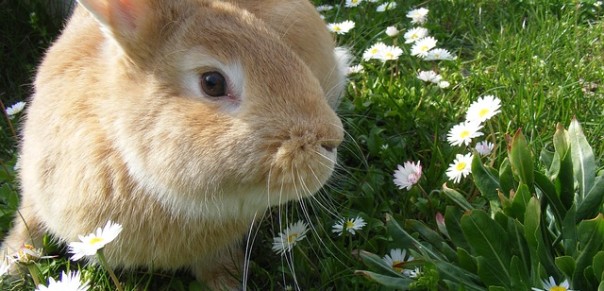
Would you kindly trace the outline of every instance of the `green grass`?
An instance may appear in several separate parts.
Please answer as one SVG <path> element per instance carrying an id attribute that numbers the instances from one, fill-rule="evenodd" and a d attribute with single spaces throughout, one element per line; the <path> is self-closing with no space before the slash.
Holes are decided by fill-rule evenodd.
<path id="1" fill-rule="evenodd" d="M 452 126 L 462 121 L 468 105 L 482 95 L 497 95 L 502 101 L 502 112 L 489 121 L 485 134 L 498 145 L 491 161 L 497 165 L 505 156 L 505 136 L 521 128 L 533 146 L 535 159 L 539 158 L 539 150 L 549 146 L 557 121 L 567 126 L 574 115 L 580 121 L 600 163 L 604 154 L 604 29 L 601 19 L 604 10 L 585 1 L 568 4 L 564 1 L 399 1 L 396 10 L 380 13 L 375 12 L 376 3 L 363 3 L 357 8 L 339 8 L 323 13 L 327 22 L 355 21 L 356 27 L 348 34 L 336 36 L 339 44 L 350 47 L 355 55 L 354 63 L 363 63 L 366 72 L 351 76 L 347 93 L 338 111 L 347 130 L 347 139 L 340 149 L 339 166 L 330 183 L 315 198 L 272 209 L 259 226 L 251 251 L 248 284 L 250 290 L 283 290 L 287 284 L 305 290 L 369 290 L 383 288 L 353 272 L 368 267 L 355 255 L 360 249 L 383 255 L 396 246 L 384 223 L 385 214 L 390 214 L 396 219 L 415 218 L 435 227 L 434 216 L 451 203 L 439 191 L 446 181 L 445 171 L 456 155 L 465 151 L 447 144 L 446 134 Z M 56 35 L 60 24 L 45 16 L 39 5 L 26 6 L 19 1 L 0 2 L 2 27 L 12 29 L 2 32 L 2 48 L 0 96 L 5 107 L 29 96 L 31 78 L 42 51 Z M 437 46 L 447 49 L 459 57 L 454 61 L 426 62 L 409 55 L 410 47 L 400 35 L 396 41 L 384 34 L 386 26 L 395 25 L 402 31 L 414 27 L 404 15 L 417 4 L 430 10 L 425 26 L 438 41 Z M 2 165 L 0 173 L 0 232 L 6 233 L 17 202 L 17 189 L 13 170 L 18 139 L 8 129 L 8 119 L 3 118 L 0 152 Z M 196 290 L 187 273 L 155 275 L 142 271 L 122 274 L 121 279 L 129 289 L 154 289 Z M 272 238 L 291 223 L 300 219 L 306 220 L 312 227 L 307 237 L 296 246 L 289 257 L 274 254 L 271 249 Z M 419 186 L 409 191 L 397 189 L 391 179 L 397 165 L 409 160 L 420 160 L 425 170 Z M 378 61 L 361 62 L 362 52 L 377 41 L 400 45 L 405 52 L 398 60 L 383 64 Z M 369 224 L 356 235 L 335 236 L 330 230 L 339 217 L 354 217 L 358 215 L 365 219 Z M 452 86 L 443 89 L 416 79 L 418 70 L 437 70 Z M 95 290 L 111 290 L 112 283 L 103 270 L 83 266 L 86 277 L 95 281 Z M 75 267 L 61 258 L 42 261 L 42 270 L 56 277 L 59 269 Z M 477 206 L 487 203 L 478 197 L 468 178 L 455 186 Z M 11 284 L 15 290 L 32 283 L 25 277 L 23 282 Z M 18 120 L 12 120 L 12 126 L 19 128 Z"/>

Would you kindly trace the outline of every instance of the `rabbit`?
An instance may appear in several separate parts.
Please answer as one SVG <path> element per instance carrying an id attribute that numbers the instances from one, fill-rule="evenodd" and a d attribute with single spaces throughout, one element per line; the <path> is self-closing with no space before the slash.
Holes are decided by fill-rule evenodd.
<path id="1" fill-rule="evenodd" d="M 214 289 L 233 289 L 241 287 L 237 275 L 244 263 L 240 244 L 255 217 L 273 206 L 313 195 L 328 181 L 335 167 L 338 145 L 343 141 L 343 126 L 335 111 L 345 86 L 346 51 L 335 49 L 335 41 L 312 4 L 306 0 L 173 0 L 80 0 L 61 35 L 48 51 L 38 69 L 22 133 L 19 177 L 22 197 L 18 215 L 2 246 L 3 253 L 12 253 L 25 244 L 40 245 L 45 232 L 61 243 L 74 241 L 111 220 L 122 225 L 123 230 L 116 240 L 105 246 L 104 253 L 110 266 L 125 269 L 143 267 L 166 270 L 189 269 L 196 278 Z"/>

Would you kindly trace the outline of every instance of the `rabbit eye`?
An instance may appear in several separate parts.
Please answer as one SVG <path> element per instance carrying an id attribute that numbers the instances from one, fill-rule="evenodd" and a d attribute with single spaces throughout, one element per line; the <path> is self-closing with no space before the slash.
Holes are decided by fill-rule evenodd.
<path id="1" fill-rule="evenodd" d="M 221 73 L 215 71 L 211 71 L 202 74 L 200 82 L 202 90 L 208 95 L 212 97 L 216 97 L 225 96 L 227 87 L 226 81 L 224 77 Z"/>

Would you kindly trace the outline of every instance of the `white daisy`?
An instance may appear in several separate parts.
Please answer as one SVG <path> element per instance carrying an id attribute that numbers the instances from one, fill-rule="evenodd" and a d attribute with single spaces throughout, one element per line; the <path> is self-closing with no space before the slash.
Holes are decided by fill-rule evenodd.
<path id="1" fill-rule="evenodd" d="M 35 262 L 41 259 L 47 258 L 51 258 L 51 256 L 42 256 L 42 249 L 37 249 L 33 246 L 29 244 L 25 244 L 14 254 L 8 257 L 13 262 L 25 264 L 30 264 Z"/>
<path id="2" fill-rule="evenodd" d="M 489 155 L 492 151 L 494 147 L 494 144 L 490 142 L 486 141 L 482 141 L 478 143 L 477 143 L 475 147 L 475 149 L 480 155 L 485 156 Z"/>
<path id="3" fill-rule="evenodd" d="M 25 109 L 26 103 L 22 101 L 20 101 L 6 108 L 6 115 L 10 118 L 14 117 L 16 115 Z"/>
<path id="4" fill-rule="evenodd" d="M 442 77 L 434 71 L 430 70 L 431 71 L 421 71 L 419 72 L 417 77 L 421 80 L 426 82 L 439 83 L 442 79 Z"/>
<path id="5" fill-rule="evenodd" d="M 414 44 L 411 49 L 411 55 L 413 56 L 417 56 L 422 58 L 426 57 L 429 51 L 436 46 L 437 40 L 430 36 L 428 36 L 421 39 L 417 40 Z"/>
<path id="6" fill-rule="evenodd" d="M 0 277 L 1 277 L 6 274 L 7 274 L 12 264 L 12 263 L 9 259 L 5 257 L 5 258 L 0 261 Z"/>
<path id="7" fill-rule="evenodd" d="M 316 9 L 318 12 L 322 12 L 331 10 L 335 7 L 331 5 L 327 5 L 327 4 L 325 5 L 320 5 L 316 7 Z"/>
<path id="8" fill-rule="evenodd" d="M 356 7 L 360 5 L 360 3 L 364 0 L 346 0 L 345 7 Z"/>
<path id="9" fill-rule="evenodd" d="M 380 58 L 379 57 L 383 52 L 386 49 L 387 45 L 382 42 L 378 42 L 369 48 L 365 50 L 363 54 L 363 58 L 364 60 L 368 60 L 376 58 Z"/>
<path id="10" fill-rule="evenodd" d="M 438 85 L 439 87 L 445 89 L 443 88 L 448 88 L 450 85 L 451 84 L 447 81 L 444 80 L 440 81 L 439 80 Z"/>
<path id="11" fill-rule="evenodd" d="M 413 43 L 427 36 L 428 36 L 428 29 L 427 29 L 423 27 L 416 27 L 409 30 L 404 34 L 405 42 L 406 43 Z"/>
<path id="12" fill-rule="evenodd" d="M 466 120 L 471 121 L 479 122 L 483 122 L 489 119 L 495 115 L 500 112 L 501 103 L 500 99 L 492 95 L 487 95 L 482 97 L 481 97 L 476 101 L 471 104 L 466 114 Z"/>
<path id="13" fill-rule="evenodd" d="M 399 30 L 394 26 L 388 26 L 385 31 L 385 32 L 388 36 L 393 37 L 399 34 Z"/>
<path id="14" fill-rule="evenodd" d="M 387 2 L 378 6 L 376 9 L 377 12 L 384 12 L 388 10 L 392 10 L 392 9 L 396 8 L 397 4 L 396 2 Z"/>
<path id="15" fill-rule="evenodd" d="M 344 34 L 348 32 L 353 28 L 355 27 L 355 23 L 353 21 L 348 20 L 338 23 L 331 23 L 327 25 L 328 29 L 333 32 L 339 34 Z"/>
<path id="16" fill-rule="evenodd" d="M 436 48 L 429 51 L 424 59 L 425 60 L 429 61 L 436 60 L 453 60 L 457 58 L 451 54 L 448 50 L 440 48 Z"/>
<path id="17" fill-rule="evenodd" d="M 574 290 L 568 289 L 570 286 L 568 280 L 565 280 L 559 284 L 558 285 L 552 276 L 550 276 L 547 280 L 543 280 L 542 283 L 544 289 L 535 288 L 531 288 L 531 290 L 536 291 L 572 291 Z"/>
<path id="18" fill-rule="evenodd" d="M 383 257 L 383 260 L 396 271 L 399 272 L 403 272 L 404 270 L 404 264 L 407 262 L 414 260 L 414 259 L 411 255 L 407 256 L 406 251 L 407 250 L 396 249 L 392 249 L 391 248 L 389 256 L 388 254 Z"/>
<path id="19" fill-rule="evenodd" d="M 405 275 L 411 278 L 416 278 L 420 276 L 421 274 L 421 269 L 418 267 L 417 267 L 412 270 L 410 269 L 405 269 L 402 271 L 403 275 Z"/>
<path id="20" fill-rule="evenodd" d="M 353 235 L 355 235 L 357 230 L 361 230 L 365 225 L 366 227 L 366 223 L 362 217 L 357 216 L 356 218 L 342 219 L 341 219 L 336 223 L 332 226 L 332 231 L 333 233 L 337 233 L 340 237 L 344 231 L 347 231 Z"/>
<path id="21" fill-rule="evenodd" d="M 427 15 L 429 11 L 428 9 L 424 8 L 418 8 L 420 9 L 415 9 L 408 12 L 406 16 L 411 19 L 411 23 L 416 24 L 421 24 L 425 23 L 427 19 Z"/>
<path id="22" fill-rule="evenodd" d="M 454 183 L 458 183 L 461 179 L 465 177 L 471 173 L 471 165 L 473 157 L 471 153 L 465 155 L 457 154 L 456 158 L 452 164 L 450 164 L 446 174 Z"/>
<path id="23" fill-rule="evenodd" d="M 79 272 L 70 272 L 68 276 L 63 270 L 60 281 L 56 281 L 52 278 L 49 279 L 48 286 L 39 285 L 35 291 L 84 291 L 90 289 L 89 282 L 82 283 L 80 279 L 81 275 Z"/>
<path id="24" fill-rule="evenodd" d="M 307 224 L 301 220 L 293 224 L 291 224 L 282 232 L 280 232 L 278 236 L 273 238 L 273 244 L 272 249 L 278 254 L 284 255 L 287 252 L 291 251 L 296 244 L 300 241 L 304 239 L 308 230 Z"/>
<path id="25" fill-rule="evenodd" d="M 75 261 L 79 260 L 85 256 L 92 256 L 96 255 L 97 251 L 104 247 L 104 246 L 112 241 L 119 235 L 122 230 L 122 225 L 108 221 L 104 228 L 97 228 L 96 232 L 83 236 L 79 235 L 80 242 L 73 242 L 69 243 L 69 252 L 73 254 L 71 259 Z"/>
<path id="26" fill-rule="evenodd" d="M 397 185 L 399 189 L 411 190 L 412 186 L 418 182 L 422 175 L 422 167 L 419 160 L 416 165 L 410 161 L 404 162 L 404 166 L 398 165 L 397 167 L 398 169 L 394 171 L 394 180 L 395 185 Z"/>
<path id="27" fill-rule="evenodd" d="M 401 54 L 403 53 L 402 49 L 396 46 L 386 46 L 378 57 L 381 61 L 385 62 L 390 60 L 394 60 L 398 59 Z"/>
<path id="28" fill-rule="evenodd" d="M 364 69 L 362 65 L 361 64 L 357 64 L 359 65 L 349 66 L 347 71 L 347 75 L 352 74 L 360 73 L 364 71 Z"/>
<path id="29" fill-rule="evenodd" d="M 482 127 L 481 123 L 475 122 L 467 122 L 467 121 L 456 125 L 450 130 L 447 136 L 447 139 L 452 146 L 466 145 L 466 146 L 470 144 L 473 138 L 484 135 L 479 131 Z"/>

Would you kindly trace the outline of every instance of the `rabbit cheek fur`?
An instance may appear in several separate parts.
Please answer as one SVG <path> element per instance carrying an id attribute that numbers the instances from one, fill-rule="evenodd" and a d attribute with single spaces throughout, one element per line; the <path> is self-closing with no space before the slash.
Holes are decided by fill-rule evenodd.
<path id="1" fill-rule="evenodd" d="M 314 40 L 306 47 L 292 35 L 284 34 L 275 29 L 287 17 L 252 13 L 257 7 L 242 7 L 258 1 L 225 2 L 213 1 L 106 0 L 102 1 L 82 0 L 62 35 L 49 51 L 39 70 L 23 133 L 21 182 L 22 192 L 21 213 L 3 245 L 3 252 L 13 252 L 24 243 L 38 244 L 42 234 L 47 231 L 62 242 L 73 241 L 112 220 L 123 225 L 123 231 L 114 242 L 106 246 L 105 253 L 111 265 L 125 268 L 145 266 L 161 269 L 190 268 L 197 277 L 213 286 L 235 286 L 228 274 L 241 265 L 241 253 L 238 244 L 255 216 L 271 206 L 311 195 L 323 185 L 332 173 L 336 157 L 336 149 L 343 137 L 342 124 L 329 105 L 335 106 L 343 84 L 342 72 L 325 26 L 310 4 L 299 1 L 266 1 L 268 12 L 285 13 L 283 3 L 305 7 L 310 18 L 303 19 L 319 30 L 300 34 L 304 37 L 330 41 L 320 46 L 316 56 L 312 55 Z M 200 86 L 200 74 L 218 70 L 227 80 L 227 95 L 218 97 L 207 96 Z M 330 70 L 317 64 L 332 64 Z"/>

